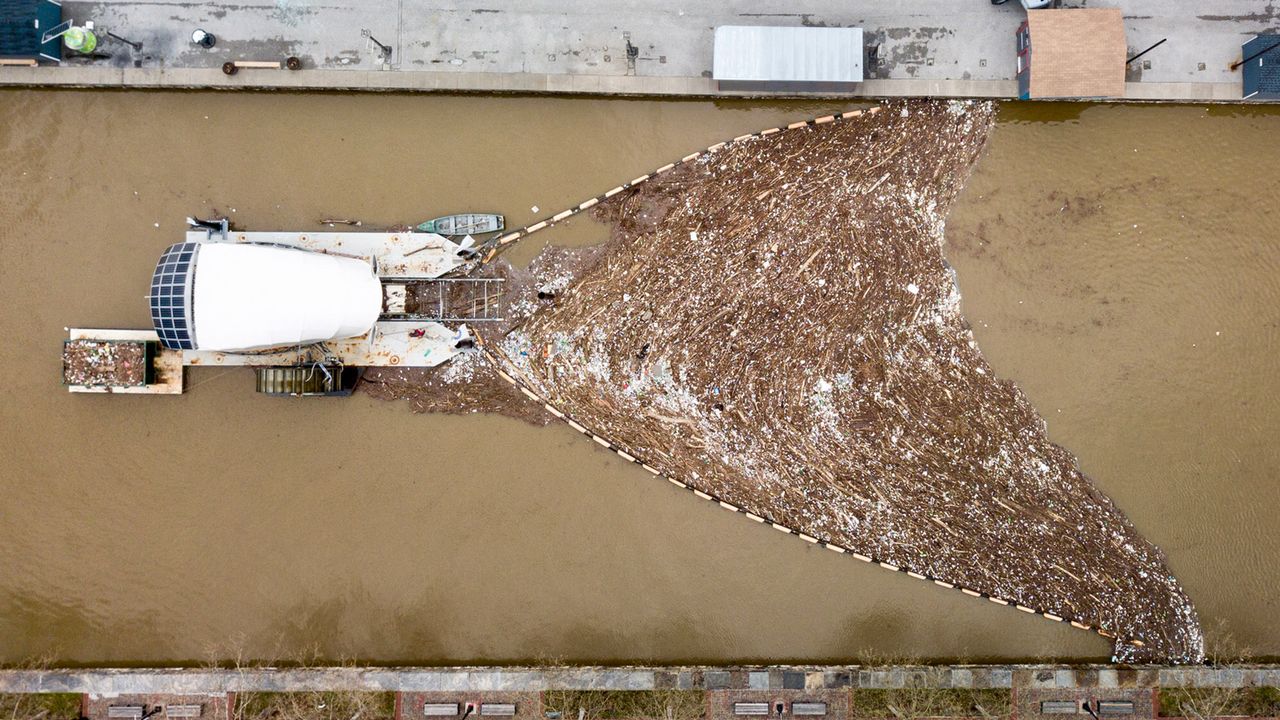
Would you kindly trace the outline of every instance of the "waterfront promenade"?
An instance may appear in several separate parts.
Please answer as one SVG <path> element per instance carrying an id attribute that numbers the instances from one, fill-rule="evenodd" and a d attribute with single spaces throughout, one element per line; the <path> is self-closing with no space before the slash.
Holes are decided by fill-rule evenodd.
<path id="1" fill-rule="evenodd" d="M 1015 97 L 1014 31 L 1026 16 L 1016 0 L 997 6 L 978 1 L 920 0 L 898 3 L 820 0 L 731 2 L 665 0 L 641 4 L 609 0 L 532 0 L 515 6 L 478 0 L 453 0 L 429 5 L 411 0 L 301 0 L 249 3 L 193 3 L 176 0 L 67 1 L 63 16 L 95 23 L 103 39 L 98 50 L 110 58 L 69 60 L 60 67 L 0 67 L 0 84 L 103 87 L 252 88 L 545 93 L 706 97 L 743 95 L 719 90 L 711 75 L 713 28 L 726 24 L 863 27 L 869 51 L 865 82 L 841 96 Z M 1188 0 L 1097 0 L 1088 7 L 1122 7 L 1128 44 L 1132 55 L 1163 39 L 1165 43 L 1129 66 L 1125 100 L 1233 101 L 1241 98 L 1240 74 L 1228 66 L 1240 57 L 1241 44 L 1256 34 L 1280 32 L 1280 8 L 1251 0 L 1223 0 L 1210 6 Z M 289 56 L 302 59 L 301 71 L 247 69 L 229 77 L 219 69 L 227 60 L 282 61 Z M 190 42 L 197 27 L 217 36 L 217 45 L 207 50 Z M 107 31 L 141 46 L 141 51 L 107 35 Z"/>
<path id="2" fill-rule="evenodd" d="M 1136 720 L 1170 716 L 1161 709 L 1179 708 L 1191 715 L 1209 691 L 1218 698 L 1280 686 L 1280 667 L 1269 665 L 1202 667 L 1068 665 L 930 666 L 583 667 L 307 668 L 0 670 L 0 700 L 7 693 L 80 693 L 82 716 L 92 720 L 111 717 L 111 707 L 201 708 L 200 717 L 231 718 L 239 695 L 325 692 L 323 703 L 340 699 L 331 693 L 393 693 L 395 718 L 459 715 L 465 706 L 480 707 L 480 715 L 499 714 L 521 718 L 568 717 L 586 697 L 574 691 L 654 691 L 670 703 L 676 694 L 693 695 L 698 718 L 727 720 L 743 714 L 748 704 L 768 705 L 770 717 L 807 715 L 838 720 L 867 716 L 868 706 L 918 702 L 944 704 L 947 694 L 959 699 L 959 715 L 1018 719 L 1062 716 L 1062 704 L 1077 706 L 1071 717 L 1087 718 L 1100 703 L 1107 704 L 1116 720 Z M 507 710 L 489 713 L 490 704 L 504 705 Z"/>
<path id="3" fill-rule="evenodd" d="M 105 694 L 189 693 L 252 691 L 294 692 L 324 690 L 392 691 L 533 692 L 552 690 L 799 690 L 888 689 L 908 687 L 981 688 L 1038 690 L 1271 687 L 1280 686 L 1280 664 L 1257 664 L 1222 666 L 1142 666 L 1041 664 L 961 665 L 911 665 L 623 666 L 613 667 L 591 666 L 339 667 L 151 668 L 0 669 L 0 693 L 91 692 Z"/>

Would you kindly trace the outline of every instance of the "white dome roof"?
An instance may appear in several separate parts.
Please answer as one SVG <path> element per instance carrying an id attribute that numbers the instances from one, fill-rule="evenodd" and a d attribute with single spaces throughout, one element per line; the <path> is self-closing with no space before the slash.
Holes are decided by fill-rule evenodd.
<path id="1" fill-rule="evenodd" d="M 189 265 L 177 269 L 187 276 L 185 313 L 175 310 L 174 317 L 184 313 L 191 346 L 196 350 L 213 351 L 251 350 L 310 343 L 360 336 L 370 330 L 381 313 L 383 300 L 381 284 L 367 261 L 284 247 L 220 242 L 198 244 L 189 255 Z"/>

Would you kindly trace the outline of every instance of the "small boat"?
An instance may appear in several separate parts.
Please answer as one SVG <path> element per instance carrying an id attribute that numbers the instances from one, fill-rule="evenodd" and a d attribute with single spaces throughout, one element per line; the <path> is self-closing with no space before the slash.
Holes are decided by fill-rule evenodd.
<path id="1" fill-rule="evenodd" d="M 435 233 L 447 236 L 475 235 L 498 232 L 504 230 L 504 216 L 497 214 L 458 214 L 439 217 L 422 223 L 417 226 L 417 231 Z"/>

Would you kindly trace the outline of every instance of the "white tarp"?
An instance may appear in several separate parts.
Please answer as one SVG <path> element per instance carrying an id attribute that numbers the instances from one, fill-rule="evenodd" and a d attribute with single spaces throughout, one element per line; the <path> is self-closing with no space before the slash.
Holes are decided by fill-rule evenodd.
<path id="1" fill-rule="evenodd" d="M 197 255 L 190 309 L 196 350 L 245 350 L 319 342 L 362 335 L 372 329 L 382 310 L 382 287 L 367 261 L 288 248 L 234 243 L 203 243 Z"/>
<path id="2" fill-rule="evenodd" d="M 715 28 L 713 78 L 720 81 L 801 82 L 859 82 L 863 80 L 863 37 L 861 28 L 839 28 L 722 26 Z"/>

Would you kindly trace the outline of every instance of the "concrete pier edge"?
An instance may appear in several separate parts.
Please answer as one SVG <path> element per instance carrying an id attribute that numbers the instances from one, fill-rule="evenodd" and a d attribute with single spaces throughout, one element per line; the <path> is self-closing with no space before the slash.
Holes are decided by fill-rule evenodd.
<path id="1" fill-rule="evenodd" d="M 713 99 L 840 99 L 909 97 L 1014 99 L 1017 95 L 1017 80 L 866 79 L 851 91 L 814 93 L 721 91 L 713 79 L 701 77 L 523 73 L 304 69 L 300 71 L 276 70 L 248 70 L 229 77 L 218 68 L 42 67 L 0 67 L 0 87 L 222 90 L 367 91 L 571 95 Z M 1244 103 L 1239 83 L 1207 82 L 1149 82 L 1127 82 L 1125 97 L 1096 100 L 1104 102 L 1181 102 Z M 1273 104 L 1278 101 L 1250 101 L 1246 104 Z"/>
<path id="2" fill-rule="evenodd" d="M 851 665 L 751 666 L 643 666 L 445 667 L 193 668 L 0 670 L 0 693 L 197 694 L 232 692 L 277 692 L 330 690 L 400 692 L 537 692 L 551 690 L 642 690 L 665 689 L 717 690 L 752 689 L 766 690 L 883 689 L 918 687 L 1016 689 L 1217 688 L 1280 687 L 1280 665 L 1260 664 L 1221 666 L 1151 666 L 1016 664 L 1012 665 L 866 666 Z"/>

